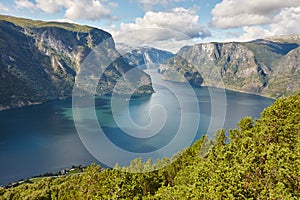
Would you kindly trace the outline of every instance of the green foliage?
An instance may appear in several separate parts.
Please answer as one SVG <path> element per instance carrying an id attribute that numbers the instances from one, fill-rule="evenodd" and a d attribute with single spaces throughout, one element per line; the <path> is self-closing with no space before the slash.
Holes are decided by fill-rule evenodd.
<path id="1" fill-rule="evenodd" d="M 13 16 L 0 15 L 0 20 L 8 21 L 18 26 L 20 26 L 24 28 L 36 28 L 53 27 L 57 27 L 65 29 L 71 31 L 82 32 L 86 32 L 86 33 L 92 30 L 93 29 L 92 27 L 80 25 L 72 23 L 56 22 L 49 22 L 37 20 L 29 20 L 29 19 L 13 17 Z"/>
<path id="2" fill-rule="evenodd" d="M 102 169 L 94 164 L 87 168 L 83 174 L 72 175 L 55 178 L 45 178 L 35 183 L 23 184 L 17 187 L 8 189 L 0 189 L 0 199 L 156 199 L 264 199 L 300 199 L 300 94 L 287 98 L 281 98 L 263 112 L 260 119 L 254 120 L 249 117 L 242 119 L 238 124 L 237 128 L 229 131 L 229 139 L 223 130 L 219 131 L 214 141 L 209 141 L 204 138 L 196 142 L 192 146 L 177 154 L 171 159 L 165 158 L 156 162 L 156 166 L 170 163 L 165 168 L 145 173 L 130 173 L 125 171 L 133 171 L 140 172 L 144 170 L 154 168 L 150 159 L 144 164 L 140 158 L 131 162 L 130 166 L 122 168 L 116 164 L 116 169 Z M 208 154 L 202 154 L 202 147 L 209 149 Z"/>

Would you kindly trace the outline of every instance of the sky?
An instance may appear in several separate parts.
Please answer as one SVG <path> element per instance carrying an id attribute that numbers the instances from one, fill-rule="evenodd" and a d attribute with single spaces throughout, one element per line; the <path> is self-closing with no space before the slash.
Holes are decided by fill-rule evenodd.
<path id="1" fill-rule="evenodd" d="M 119 49 L 125 49 L 129 47 L 150 46 L 171 51 L 175 53 L 183 46 L 209 42 L 247 41 L 272 36 L 292 34 L 300 34 L 300 0 L 208 0 L 0 0 L 0 14 L 10 15 L 32 19 L 52 21 L 64 21 L 93 26 L 102 29 L 111 33 Z"/>

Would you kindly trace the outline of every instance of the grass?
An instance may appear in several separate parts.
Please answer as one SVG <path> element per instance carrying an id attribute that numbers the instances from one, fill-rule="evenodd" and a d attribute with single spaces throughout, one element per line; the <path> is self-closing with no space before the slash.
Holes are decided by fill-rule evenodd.
<path id="1" fill-rule="evenodd" d="M 24 28 L 33 28 L 52 27 L 57 27 L 65 29 L 70 31 L 81 32 L 87 33 L 93 29 L 92 27 L 83 25 L 79 25 L 74 23 L 58 22 L 50 21 L 32 20 L 23 18 L 19 18 L 5 15 L 0 15 L 0 20 L 10 22 L 18 26 L 20 26 Z"/>
<path id="2" fill-rule="evenodd" d="M 33 178 L 29 179 L 30 182 L 35 183 L 43 180 L 44 179 L 46 178 L 44 177 L 35 177 L 37 178 Z"/>
<path id="3" fill-rule="evenodd" d="M 8 185 L 12 185 L 9 187 L 15 187 L 19 185 L 21 185 L 25 183 L 37 183 L 42 181 L 48 178 L 56 178 L 66 176 L 79 174 L 84 173 L 84 168 L 74 167 L 76 168 L 67 169 L 65 174 L 56 173 L 52 174 L 46 174 L 36 177 L 29 178 L 29 179 L 24 181 L 24 180 L 17 181 L 13 183 L 12 183 Z M 1 191 L 1 186 L 0 189 Z"/>
<path id="4" fill-rule="evenodd" d="M 82 170 L 79 168 L 75 168 L 75 169 L 67 171 L 66 175 L 70 175 L 75 174 L 82 173 Z"/>

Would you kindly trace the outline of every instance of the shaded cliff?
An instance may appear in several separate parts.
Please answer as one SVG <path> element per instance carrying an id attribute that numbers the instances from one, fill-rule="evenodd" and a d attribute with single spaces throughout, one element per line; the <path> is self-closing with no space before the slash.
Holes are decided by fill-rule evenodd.
<path id="1" fill-rule="evenodd" d="M 67 23 L 36 21 L 6 16 L 0 16 L 0 110 L 38 103 L 61 98 L 66 98 L 71 96 L 74 83 L 77 74 L 79 73 L 81 64 L 89 53 L 100 44 L 105 48 L 104 56 L 107 54 L 113 54 L 118 55 L 111 35 L 105 31 L 95 28 Z M 97 87 L 97 94 L 100 95 L 111 93 L 118 79 L 129 70 L 134 69 L 120 56 L 109 65 L 101 78 Z M 137 75 L 136 79 L 141 82 L 148 84 L 136 90 L 137 93 L 153 93 L 150 77 L 141 71 Z M 123 92 L 128 92 L 135 88 L 129 88 Z"/>

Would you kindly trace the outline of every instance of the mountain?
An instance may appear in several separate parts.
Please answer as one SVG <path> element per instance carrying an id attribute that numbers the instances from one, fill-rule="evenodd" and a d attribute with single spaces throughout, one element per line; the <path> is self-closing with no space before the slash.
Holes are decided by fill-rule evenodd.
<path id="1" fill-rule="evenodd" d="M 290 34 L 292 35 L 285 35 L 277 36 L 273 36 L 265 38 L 267 40 L 275 42 L 288 43 L 298 43 L 299 45 L 300 41 L 300 35 L 294 34 Z"/>
<path id="2" fill-rule="evenodd" d="M 249 42 L 208 43 L 193 45 L 195 46 L 185 46 L 173 57 L 160 66 L 160 71 L 164 79 L 177 81 L 169 74 L 174 74 L 174 71 L 182 73 L 182 71 L 199 72 L 203 80 L 202 85 L 207 86 L 223 87 L 238 91 L 263 95 L 275 98 L 284 95 L 295 94 L 300 91 L 300 65 L 299 52 L 300 36 L 285 36 L 269 39 L 262 39 Z M 198 74 L 195 79 L 200 79 Z M 192 78 L 189 82 L 193 82 Z M 199 83 L 199 80 L 194 82 Z"/>
<path id="3" fill-rule="evenodd" d="M 152 65 L 159 65 L 163 63 L 170 58 L 174 56 L 174 54 L 170 52 L 149 47 L 143 47 L 139 48 L 132 50 L 129 51 L 123 55 L 124 59 L 130 64 L 136 67 L 143 69 L 149 68 Z"/>
<path id="4" fill-rule="evenodd" d="M 157 68 L 162 64 L 166 63 L 167 60 L 171 60 L 174 56 L 174 54 L 168 51 L 156 49 L 157 48 L 147 47 L 143 47 L 132 50 L 128 50 L 123 56 L 126 61 L 132 65 L 141 69 L 146 69 L 151 67 L 155 67 Z M 181 82 L 189 81 L 191 84 L 196 85 L 201 85 L 203 81 L 203 80 L 202 76 L 198 73 L 198 71 L 191 68 L 186 69 L 180 67 L 184 65 L 190 65 L 183 60 L 180 61 L 185 63 L 176 62 L 178 63 L 176 64 L 181 64 L 175 68 L 177 69 L 172 70 L 168 70 L 162 77 L 166 80 Z M 158 71 L 161 72 L 160 68 Z M 176 72 L 179 71 L 179 73 Z"/>
<path id="5" fill-rule="evenodd" d="M 66 98 L 71 96 L 75 79 L 81 70 L 81 64 L 89 54 L 94 49 L 101 43 L 102 49 L 100 53 L 105 57 L 108 55 L 115 55 L 116 59 L 109 65 L 100 80 L 97 89 L 97 95 L 110 94 L 118 79 L 129 70 L 134 68 L 123 59 L 116 50 L 114 42 L 110 34 L 100 29 L 68 23 L 36 21 L 8 16 L 0 16 L 0 110 L 24 106 L 61 98 Z M 150 77 L 141 70 L 137 71 L 135 79 L 146 85 L 136 90 L 137 93 L 153 93 Z M 132 85 L 126 84 L 124 91 L 119 91 L 125 93 L 135 89 Z M 93 68 L 89 74 L 93 76 Z M 95 66 L 95 70 L 101 67 Z M 84 91 L 88 93 L 92 91 Z"/>
<path id="6" fill-rule="evenodd" d="M 188 82 L 194 86 L 198 86 L 202 85 L 203 81 L 204 81 L 202 76 L 201 75 L 194 66 L 185 59 L 177 55 L 169 59 L 159 67 L 158 72 L 162 74 L 162 79 L 165 80 L 179 82 Z"/>

